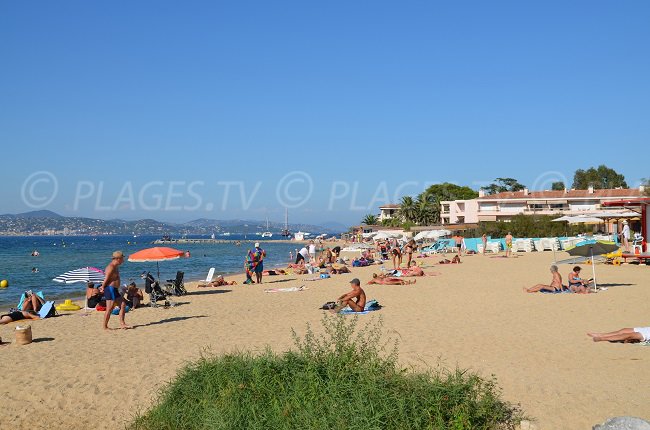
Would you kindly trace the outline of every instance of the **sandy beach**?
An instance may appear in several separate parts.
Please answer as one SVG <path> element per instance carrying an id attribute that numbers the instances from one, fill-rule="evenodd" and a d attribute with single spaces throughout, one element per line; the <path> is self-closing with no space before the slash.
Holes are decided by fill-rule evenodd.
<path id="1" fill-rule="evenodd" d="M 495 375 L 506 399 L 519 404 L 540 429 L 585 429 L 616 415 L 635 415 L 649 420 L 650 347 L 630 344 L 594 343 L 585 333 L 649 325 L 648 315 L 650 266 L 596 266 L 599 283 L 608 289 L 596 294 L 526 294 L 521 288 L 550 281 L 549 265 L 553 262 L 552 252 L 523 254 L 507 259 L 478 255 L 464 257 L 461 265 L 436 265 L 440 255 L 418 260 L 426 272 L 440 272 L 437 276 L 418 277 L 415 285 L 398 286 L 364 285 L 380 267 L 352 268 L 354 272 L 308 283 L 312 275 L 266 276 L 264 285 L 241 285 L 242 276 L 234 277 L 240 284 L 224 288 L 197 288 L 196 283 L 188 285 L 189 295 L 178 298 L 178 306 L 167 309 L 141 308 L 127 314 L 127 323 L 134 325 L 134 330 L 101 331 L 102 313 L 69 312 L 55 318 L 31 322 L 35 342 L 21 347 L 14 342 L 14 323 L 0 327 L 0 336 L 8 345 L 0 346 L 2 403 L 0 422 L 12 429 L 65 428 L 122 428 L 138 412 L 150 407 L 160 389 L 183 364 L 207 351 L 215 353 L 243 349 L 258 351 L 268 346 L 280 352 L 292 346 L 291 329 L 303 334 L 307 322 L 316 328 L 325 313 L 317 308 L 348 290 L 349 279 L 360 278 L 369 298 L 375 298 L 384 306 L 382 310 L 358 317 L 363 321 L 382 315 L 385 330 L 400 340 L 400 360 L 405 366 L 434 367 L 441 362 L 449 367 L 469 368 L 487 377 Z M 299 292 L 265 293 L 264 289 L 303 286 L 307 289 Z M 559 270 L 565 279 L 572 266 L 562 265 Z M 583 273 L 591 272 L 589 265 L 583 265 Z M 110 323 L 117 328 L 117 316 Z M 558 260 L 568 255 L 557 253 Z"/>

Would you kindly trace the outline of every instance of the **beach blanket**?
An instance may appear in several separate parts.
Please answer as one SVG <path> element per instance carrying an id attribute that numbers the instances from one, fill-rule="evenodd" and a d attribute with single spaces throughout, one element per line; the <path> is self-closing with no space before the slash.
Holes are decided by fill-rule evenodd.
<path id="1" fill-rule="evenodd" d="M 560 291 L 554 290 L 556 291 L 551 291 L 541 290 L 538 292 L 545 294 L 573 294 L 573 292 L 567 289 L 564 289 Z"/>
<path id="2" fill-rule="evenodd" d="M 360 312 L 355 312 L 348 306 L 342 309 L 337 313 L 341 314 L 355 314 L 357 315 L 362 314 L 366 314 L 370 312 L 380 310 L 382 306 L 374 299 L 370 299 L 372 300 L 367 301 L 365 305 L 364 310 Z"/>
<path id="3" fill-rule="evenodd" d="M 279 288 L 265 289 L 264 292 L 267 293 L 289 292 L 302 291 L 308 289 L 305 285 L 299 287 Z"/>

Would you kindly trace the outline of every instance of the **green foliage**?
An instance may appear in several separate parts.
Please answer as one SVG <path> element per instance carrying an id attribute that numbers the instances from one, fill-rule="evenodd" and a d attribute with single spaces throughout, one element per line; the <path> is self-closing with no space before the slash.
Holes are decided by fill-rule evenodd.
<path id="1" fill-rule="evenodd" d="M 591 185 L 596 189 L 611 189 L 620 187 L 624 188 L 628 188 L 628 186 L 623 175 L 618 173 L 614 170 L 604 165 L 600 165 L 597 169 L 592 167 L 586 170 L 578 169 L 575 173 L 572 187 L 576 189 L 586 189 Z"/>
<path id="2" fill-rule="evenodd" d="M 513 217 L 510 222 L 480 222 L 478 229 L 467 230 L 462 234 L 466 237 L 479 237 L 483 234 L 494 237 L 503 237 L 510 231 L 514 237 L 554 237 L 570 235 L 592 231 L 592 226 L 582 224 L 574 225 L 569 225 L 565 222 L 554 222 L 552 220 L 562 215 L 547 216 L 549 215 L 526 215 L 520 214 Z"/>
<path id="3" fill-rule="evenodd" d="M 480 188 L 483 190 L 489 195 L 495 194 L 503 192 L 511 192 L 523 190 L 525 186 L 519 183 L 516 179 L 510 178 L 496 178 L 494 183 Z"/>
<path id="4" fill-rule="evenodd" d="M 566 188 L 564 182 L 560 181 L 556 182 L 553 182 L 551 188 L 552 190 L 557 191 L 564 191 Z"/>
<path id="5" fill-rule="evenodd" d="M 405 221 L 412 222 L 416 221 L 417 214 L 417 210 L 416 203 L 411 196 L 403 196 L 400 203 L 400 208 L 398 212 L 398 217 Z"/>
<path id="6" fill-rule="evenodd" d="M 387 219 L 383 219 L 381 223 L 382 226 L 387 227 L 400 227 L 401 225 L 401 221 L 399 217 L 392 217 L 394 218 Z"/>
<path id="7" fill-rule="evenodd" d="M 361 222 L 364 224 L 369 225 L 377 225 L 378 221 L 378 219 L 375 215 L 369 214 L 363 218 Z"/>
<path id="8" fill-rule="evenodd" d="M 440 201 L 464 200 L 473 199 L 479 196 L 477 192 L 468 187 L 445 182 L 445 183 L 431 185 L 423 192 L 417 196 L 416 201 L 411 197 L 404 197 L 402 200 L 402 207 L 403 219 L 408 222 L 419 225 L 430 225 L 440 223 Z M 406 208 L 403 203 L 407 203 Z"/>
<path id="9" fill-rule="evenodd" d="M 384 335 L 380 320 L 359 328 L 357 319 L 326 315 L 323 319 L 324 335 L 318 335 L 308 326 L 303 339 L 294 334 L 295 350 L 278 355 L 268 350 L 258 354 L 240 353 L 202 358 L 181 370 L 175 380 L 161 391 L 158 403 L 144 415 L 136 417 L 130 429 L 182 430 L 205 429 L 513 429 L 523 417 L 519 409 L 500 399 L 500 391 L 493 378 L 488 380 L 464 370 L 447 370 L 439 368 L 425 372 L 415 372 L 399 367 L 396 343 Z"/>

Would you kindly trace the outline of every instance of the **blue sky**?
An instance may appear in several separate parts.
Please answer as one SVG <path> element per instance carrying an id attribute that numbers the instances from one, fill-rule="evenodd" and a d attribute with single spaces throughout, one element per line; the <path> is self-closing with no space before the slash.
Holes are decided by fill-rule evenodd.
<path id="1" fill-rule="evenodd" d="M 357 223 L 366 213 L 375 213 L 379 204 L 419 193 L 427 184 L 448 181 L 477 188 L 498 177 L 514 177 L 531 188 L 545 189 L 555 180 L 572 180 L 574 170 L 604 164 L 624 174 L 631 187 L 649 174 L 650 110 L 650 4 L 646 1 L 589 1 L 401 2 L 213 2 L 117 1 L 1 2 L 0 7 L 0 140 L 3 150 L 2 214 L 45 208 L 67 215 L 184 221 L 202 217 L 282 220 L 288 204 L 292 221 Z"/>

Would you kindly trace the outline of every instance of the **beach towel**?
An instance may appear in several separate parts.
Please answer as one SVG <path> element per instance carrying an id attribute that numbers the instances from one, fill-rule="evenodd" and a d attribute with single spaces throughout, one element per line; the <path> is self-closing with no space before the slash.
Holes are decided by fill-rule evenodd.
<path id="1" fill-rule="evenodd" d="M 280 288 L 265 289 L 264 292 L 267 293 L 289 292 L 302 291 L 303 291 L 307 289 L 307 287 L 303 285 L 303 286 L 298 287 Z"/>
<path id="2" fill-rule="evenodd" d="M 258 265 L 263 264 L 263 258 L 266 254 L 263 250 L 256 248 L 253 250 L 249 250 L 245 262 L 245 267 L 247 280 L 252 278 Z"/>
<path id="3" fill-rule="evenodd" d="M 17 307 L 18 310 L 22 310 L 22 308 L 24 301 L 26 298 L 26 293 L 22 293 L 18 304 Z M 43 300 L 45 300 L 44 297 L 43 292 L 41 291 L 34 293 Z"/>
<path id="4" fill-rule="evenodd" d="M 376 299 L 372 299 L 367 301 L 365 305 L 364 310 L 360 312 L 355 312 L 348 306 L 342 309 L 337 313 L 342 314 L 364 314 L 381 309 L 381 306 Z"/>
<path id="5" fill-rule="evenodd" d="M 572 290 L 564 289 L 560 291 L 554 290 L 556 291 L 551 291 L 541 290 L 538 292 L 545 294 L 573 294 Z"/>

